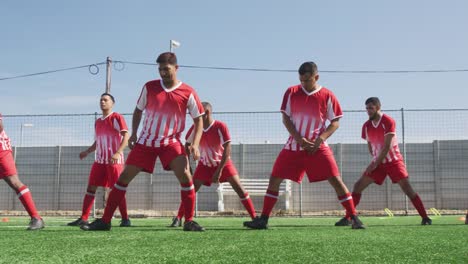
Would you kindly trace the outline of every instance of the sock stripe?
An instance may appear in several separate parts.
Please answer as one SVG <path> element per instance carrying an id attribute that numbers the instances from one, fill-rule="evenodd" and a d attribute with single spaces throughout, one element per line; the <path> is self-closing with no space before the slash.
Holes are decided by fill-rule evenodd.
<path id="1" fill-rule="evenodd" d="M 266 193 L 265 196 L 273 198 L 278 199 L 279 196 L 270 194 L 271 193 Z"/>
<path id="2" fill-rule="evenodd" d="M 22 196 L 26 193 L 30 191 L 29 188 L 26 188 L 17 193 L 17 196 L 18 198 Z"/>
<path id="3" fill-rule="evenodd" d="M 181 187 L 181 191 L 189 191 L 194 189 L 194 185 L 192 185 L 188 187 Z"/>
<path id="4" fill-rule="evenodd" d="M 244 196 L 246 197 L 239 199 L 242 201 L 250 199 L 250 197 L 247 193 L 247 195 Z"/>
<path id="5" fill-rule="evenodd" d="M 116 183 L 114 186 L 115 188 L 122 191 L 126 191 L 127 189 L 127 187 L 121 186 Z"/>
<path id="6" fill-rule="evenodd" d="M 95 194 L 96 193 L 87 192 L 86 191 L 86 195 L 93 196 L 94 198 Z"/>
<path id="7" fill-rule="evenodd" d="M 352 199 L 352 196 L 348 196 L 348 197 L 343 198 L 345 199 L 340 199 L 339 202 L 344 202 Z"/>

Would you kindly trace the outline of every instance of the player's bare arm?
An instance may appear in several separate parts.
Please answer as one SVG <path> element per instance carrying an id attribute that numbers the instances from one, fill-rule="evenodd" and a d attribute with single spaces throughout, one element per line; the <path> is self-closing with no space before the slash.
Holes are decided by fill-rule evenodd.
<path id="1" fill-rule="evenodd" d="M 302 136 L 296 129 L 293 123 L 288 115 L 283 112 L 282 117 L 283 123 L 286 128 L 292 137 L 300 144 L 303 149 L 307 151 L 311 151 L 313 144 L 312 142 Z"/>
<path id="2" fill-rule="evenodd" d="M 125 148 L 127 147 L 129 138 L 130 136 L 128 132 L 129 131 L 121 131 L 120 133 L 122 136 L 123 137 L 120 145 L 116 152 L 117 153 L 114 153 L 111 159 L 111 163 L 113 164 L 117 163 L 119 159 L 121 154 L 123 154 Z"/>
<path id="3" fill-rule="evenodd" d="M 339 128 L 339 118 L 336 118 L 331 121 L 329 125 L 326 129 L 320 136 L 315 139 L 313 143 L 313 147 L 311 153 L 314 153 L 319 149 L 320 145 L 330 137 L 332 136 L 335 131 Z"/>
<path id="4" fill-rule="evenodd" d="M 95 151 L 96 149 L 96 141 L 94 141 L 94 143 L 87 149 L 79 154 L 79 156 L 81 160 L 83 159 L 89 154 Z"/>
<path id="5" fill-rule="evenodd" d="M 142 112 L 144 112 L 136 107 L 133 114 L 132 123 L 132 133 L 128 140 L 128 145 L 130 149 L 133 149 L 134 146 L 137 141 L 137 134 L 139 125 L 142 117 Z"/>
<path id="6" fill-rule="evenodd" d="M 192 156 L 194 160 L 198 160 L 200 158 L 199 145 L 203 130 L 203 123 L 202 116 L 200 116 L 193 119 L 194 123 L 193 133 L 194 133 L 193 141 L 190 147 L 189 148 L 189 152 Z"/>
<path id="7" fill-rule="evenodd" d="M 3 124 L 3 122 L 1 118 L 1 114 L 0 116 L 0 133 L 2 133 L 4 129 Z"/>
<path id="8" fill-rule="evenodd" d="M 389 151 L 391 146 L 392 141 L 395 135 L 396 134 L 386 134 L 384 138 L 384 146 L 380 153 L 379 154 L 376 160 L 371 162 L 371 163 L 367 168 L 364 174 L 367 175 L 369 174 L 379 166 L 385 158 Z"/>
<path id="9" fill-rule="evenodd" d="M 213 176 L 212 181 L 214 183 L 218 183 L 220 178 L 222 174 L 222 172 L 226 164 L 230 158 L 231 154 L 231 143 L 229 142 L 227 142 L 223 144 L 223 148 L 224 148 L 221 160 Z"/>

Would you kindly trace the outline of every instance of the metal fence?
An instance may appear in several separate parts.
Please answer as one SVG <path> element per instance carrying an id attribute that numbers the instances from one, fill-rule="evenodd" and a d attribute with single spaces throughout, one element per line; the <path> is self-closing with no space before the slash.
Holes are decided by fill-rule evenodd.
<path id="1" fill-rule="evenodd" d="M 84 160 L 78 158 L 79 153 L 93 143 L 94 134 L 94 120 L 100 115 L 96 114 L 73 115 L 4 115 L 4 124 L 6 132 L 12 139 L 15 157 L 20 179 L 30 187 L 38 208 L 46 214 L 78 214 L 86 188 L 87 180 L 93 159 L 92 155 Z M 426 207 L 455 212 L 468 208 L 468 137 L 466 133 L 468 129 L 468 109 L 400 110 L 384 111 L 396 120 L 400 147 L 405 157 L 413 188 L 419 193 Z M 281 122 L 281 114 L 277 112 L 250 112 L 246 113 L 215 113 L 214 117 L 227 123 L 230 129 L 233 147 L 232 158 L 242 179 L 268 179 L 275 159 L 288 135 Z M 129 186 L 127 197 L 130 214 L 156 215 L 171 215 L 177 210 L 180 199 L 180 187 L 172 173 L 163 171 L 159 161 L 153 174 L 141 173 Z M 368 119 L 365 111 L 345 111 L 338 130 L 329 140 L 345 183 L 350 190 L 370 161 L 366 142 L 360 139 L 362 124 Z M 309 184 L 305 178 L 302 184 L 293 184 L 289 210 L 285 211 L 285 197 L 281 198 L 275 208 L 277 212 L 293 215 L 318 215 L 342 213 L 342 209 L 331 186 L 326 182 Z M 374 214 L 382 214 L 384 208 L 411 214 L 415 212 L 398 185 L 393 185 L 388 179 L 382 186 L 372 185 L 364 192 L 358 211 Z M 197 214 L 205 215 L 218 213 L 218 197 L 215 186 L 202 188 L 197 196 Z M 15 195 L 5 183 L 0 188 L 0 210 L 2 214 L 22 213 L 22 207 Z M 245 214 L 237 196 L 225 196 L 224 201 L 226 211 L 222 214 Z M 260 211 L 263 204 L 263 195 L 253 196 L 255 208 Z M 97 199 L 96 208 L 103 208 L 103 199 Z M 131 114 L 125 114 L 126 122 L 131 124 Z"/>

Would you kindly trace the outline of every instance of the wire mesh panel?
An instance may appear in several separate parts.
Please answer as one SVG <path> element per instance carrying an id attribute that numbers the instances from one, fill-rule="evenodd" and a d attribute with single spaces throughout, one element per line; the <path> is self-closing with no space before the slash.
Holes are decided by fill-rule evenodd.
<path id="1" fill-rule="evenodd" d="M 94 141 L 94 120 L 100 116 L 96 113 L 73 115 L 39 115 L 3 116 L 5 130 L 12 140 L 13 150 L 20 179 L 29 186 L 39 210 L 51 213 L 80 212 L 88 178 L 94 156 L 90 155 L 83 160 L 79 160 L 79 153 L 89 147 Z M 468 120 L 468 110 L 385 110 L 397 122 L 397 136 L 406 161 L 410 182 L 427 207 L 448 210 L 463 210 L 468 207 L 468 182 L 466 172 L 468 168 L 468 140 L 466 134 L 468 124 L 462 120 Z M 258 112 L 234 113 L 214 113 L 214 118 L 228 124 L 232 139 L 232 159 L 242 179 L 269 179 L 275 159 L 289 136 L 278 112 Z M 128 207 L 131 213 L 147 215 L 166 215 L 176 213 L 180 203 L 180 185 L 172 172 L 163 170 L 159 160 L 153 173 L 140 173 L 130 185 L 127 193 Z M 350 191 L 371 160 L 366 141 L 361 139 L 361 127 L 368 117 L 364 111 L 345 111 L 344 116 L 340 121 L 340 127 L 329 140 L 343 179 Z M 294 215 L 305 214 L 340 214 L 344 212 L 329 182 L 309 183 L 305 177 L 301 185 L 292 182 L 292 194 L 289 211 L 285 211 L 287 205 L 282 196 L 275 207 L 275 211 Z M 388 179 L 380 186 L 372 184 L 364 191 L 358 211 L 379 214 L 386 208 L 411 214 L 416 212 L 398 185 Z M 218 212 L 217 183 L 209 187 L 203 186 L 198 194 L 197 208 L 199 214 L 213 214 Z M 0 210 L 4 213 L 23 213 L 23 209 L 15 194 L 5 183 L 0 188 Z M 235 194 L 224 197 L 224 213 L 247 214 Z M 263 207 L 263 195 L 251 197 L 258 212 Z M 96 209 L 103 209 L 104 192 L 99 191 L 96 196 Z M 127 124 L 131 124 L 131 114 L 125 114 Z M 187 118 L 186 131 L 192 123 L 191 118 Z"/>

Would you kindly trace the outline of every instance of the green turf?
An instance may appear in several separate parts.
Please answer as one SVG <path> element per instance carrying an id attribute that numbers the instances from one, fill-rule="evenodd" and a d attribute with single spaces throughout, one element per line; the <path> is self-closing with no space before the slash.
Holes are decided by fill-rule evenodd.
<path id="1" fill-rule="evenodd" d="M 205 233 L 183 232 L 181 228 L 172 229 L 165 226 L 170 223 L 170 219 L 132 219 L 133 228 L 117 228 L 118 220 L 114 220 L 115 227 L 109 232 L 86 232 L 74 227 L 65 226 L 71 219 L 45 217 L 47 228 L 41 231 L 31 232 L 25 231 L 27 218 L 10 218 L 8 222 L 0 222 L 0 263 L 198 263 L 383 263 L 468 263 L 468 227 L 456 216 L 433 217 L 433 226 L 420 226 L 420 217 L 396 217 L 392 218 L 362 217 L 363 222 L 368 226 L 367 230 L 353 230 L 349 227 L 333 227 L 336 218 L 271 218 L 269 230 L 248 230 L 242 227 L 243 218 L 198 218 L 198 222 L 207 228 Z"/>

